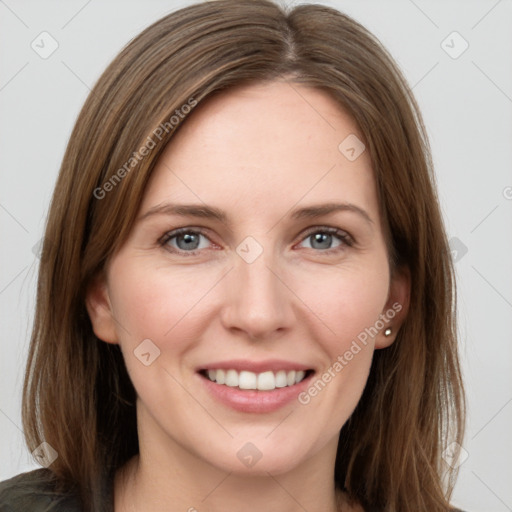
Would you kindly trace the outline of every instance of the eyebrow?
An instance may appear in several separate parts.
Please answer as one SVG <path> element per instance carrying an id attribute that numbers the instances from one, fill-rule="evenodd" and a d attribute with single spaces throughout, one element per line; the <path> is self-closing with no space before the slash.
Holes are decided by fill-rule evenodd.
<path id="1" fill-rule="evenodd" d="M 197 204 L 184 204 L 162 203 L 151 208 L 145 213 L 138 218 L 139 222 L 156 215 L 171 215 L 186 216 L 216 220 L 229 225 L 229 220 L 228 216 L 224 211 L 212 206 Z M 368 224 L 374 225 L 373 221 L 367 212 L 358 206 L 350 203 L 326 203 L 309 206 L 294 210 L 291 214 L 291 218 L 295 220 L 307 219 L 311 219 L 342 211 L 347 211 L 355 213 L 362 217 Z"/>

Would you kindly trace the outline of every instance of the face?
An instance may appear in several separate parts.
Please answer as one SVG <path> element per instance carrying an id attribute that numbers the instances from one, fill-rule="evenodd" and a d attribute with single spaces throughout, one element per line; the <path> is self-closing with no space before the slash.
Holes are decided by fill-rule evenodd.
<path id="1" fill-rule="evenodd" d="M 138 397 L 137 408 L 140 444 L 156 458 L 178 452 L 226 471 L 262 473 L 285 472 L 326 451 L 335 452 L 339 431 L 357 405 L 367 380 L 374 350 L 387 347 L 393 340 L 405 312 L 408 284 L 399 274 L 391 278 L 373 173 L 367 150 L 358 155 L 363 138 L 353 120 L 324 92 L 303 86 L 274 82 L 232 89 L 198 106 L 160 157 L 144 195 L 137 222 L 124 246 L 112 257 L 106 268 L 106 279 L 89 290 L 87 305 L 96 335 L 104 341 L 119 344 Z M 393 328 L 390 337 L 383 334 L 387 327 Z"/>

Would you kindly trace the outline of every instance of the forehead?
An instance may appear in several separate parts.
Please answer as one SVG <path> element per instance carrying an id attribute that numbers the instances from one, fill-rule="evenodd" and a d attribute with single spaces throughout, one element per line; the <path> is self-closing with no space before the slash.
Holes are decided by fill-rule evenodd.
<path id="1" fill-rule="evenodd" d="M 165 201 L 204 202 L 224 209 L 235 208 L 240 211 L 248 205 L 269 213 L 273 204 L 281 209 L 290 207 L 298 202 L 315 203 L 322 201 L 345 201 L 356 203 L 378 216 L 377 200 L 370 158 L 366 151 L 353 161 L 347 158 L 339 146 L 344 140 L 361 140 L 362 136 L 354 120 L 326 93 L 318 89 L 283 81 L 258 84 L 231 89 L 201 103 L 186 120 L 159 158 L 145 194 L 142 209 Z"/>

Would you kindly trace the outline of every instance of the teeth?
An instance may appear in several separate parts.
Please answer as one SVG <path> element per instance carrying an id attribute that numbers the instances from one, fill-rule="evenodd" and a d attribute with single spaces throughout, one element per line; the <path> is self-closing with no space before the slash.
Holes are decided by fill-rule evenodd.
<path id="1" fill-rule="evenodd" d="M 231 369 L 226 372 L 225 385 L 232 387 L 234 387 L 238 386 L 239 382 L 239 378 L 238 374 L 235 370 L 231 370 Z"/>
<path id="2" fill-rule="evenodd" d="M 207 374 L 209 380 L 232 387 L 236 387 L 247 390 L 259 390 L 266 391 L 293 385 L 300 382 L 304 379 L 306 372 L 301 370 L 295 371 L 296 370 L 288 371 L 280 370 L 276 372 L 268 371 L 257 374 L 249 371 L 242 371 L 239 373 L 233 369 L 226 370 L 218 369 L 208 369 Z"/>
<path id="3" fill-rule="evenodd" d="M 209 375 L 210 379 L 212 380 L 216 380 L 217 383 L 221 384 L 225 384 L 226 373 L 224 370 L 220 369 L 218 370 L 210 370 L 214 373 L 213 378 Z"/>
<path id="4" fill-rule="evenodd" d="M 276 373 L 275 378 L 275 385 L 278 389 L 279 388 L 287 386 L 287 375 L 285 371 L 281 370 Z"/>
<path id="5" fill-rule="evenodd" d="M 305 371 L 297 371 L 295 377 L 295 383 L 298 383 L 303 380 L 303 379 L 305 375 Z"/>
<path id="6" fill-rule="evenodd" d="M 241 371 L 238 378 L 238 385 L 240 389 L 257 389 L 257 378 L 256 374 L 246 371 Z"/>
<path id="7" fill-rule="evenodd" d="M 275 377 L 273 371 L 269 371 L 258 374 L 257 381 L 257 390 L 271 390 L 275 389 Z"/>

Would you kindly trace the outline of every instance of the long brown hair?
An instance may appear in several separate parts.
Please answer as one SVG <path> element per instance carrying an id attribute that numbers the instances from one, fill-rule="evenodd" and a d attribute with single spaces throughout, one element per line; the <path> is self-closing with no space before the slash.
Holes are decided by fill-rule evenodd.
<path id="1" fill-rule="evenodd" d="M 390 56 L 374 36 L 350 17 L 322 5 L 300 5 L 288 11 L 267 0 L 218 0 L 193 5 L 163 17 L 131 41 L 105 70 L 85 102 L 68 143 L 49 212 L 39 271 L 36 312 L 23 390 L 23 422 L 27 445 L 31 451 L 45 440 L 59 453 L 50 468 L 62 489 L 77 488 L 86 511 L 107 510 L 103 498 L 107 479 L 138 451 L 134 392 L 119 347 L 99 340 L 95 336 L 83 301 L 87 287 L 129 235 L 148 181 L 160 153 L 186 119 L 186 115 L 214 93 L 238 85 L 287 76 L 294 83 L 317 87 L 331 95 L 357 122 L 372 161 L 383 217 L 390 234 L 389 251 L 394 267 L 408 266 L 412 285 L 408 315 L 393 345 L 375 352 L 368 382 L 356 410 L 341 430 L 335 470 L 335 483 L 355 501 L 391 511 L 446 512 L 457 472 L 442 463 L 441 452 L 451 442 L 463 443 L 465 404 L 455 328 L 455 281 L 436 191 L 429 146 L 421 115 L 408 85 Z"/>

